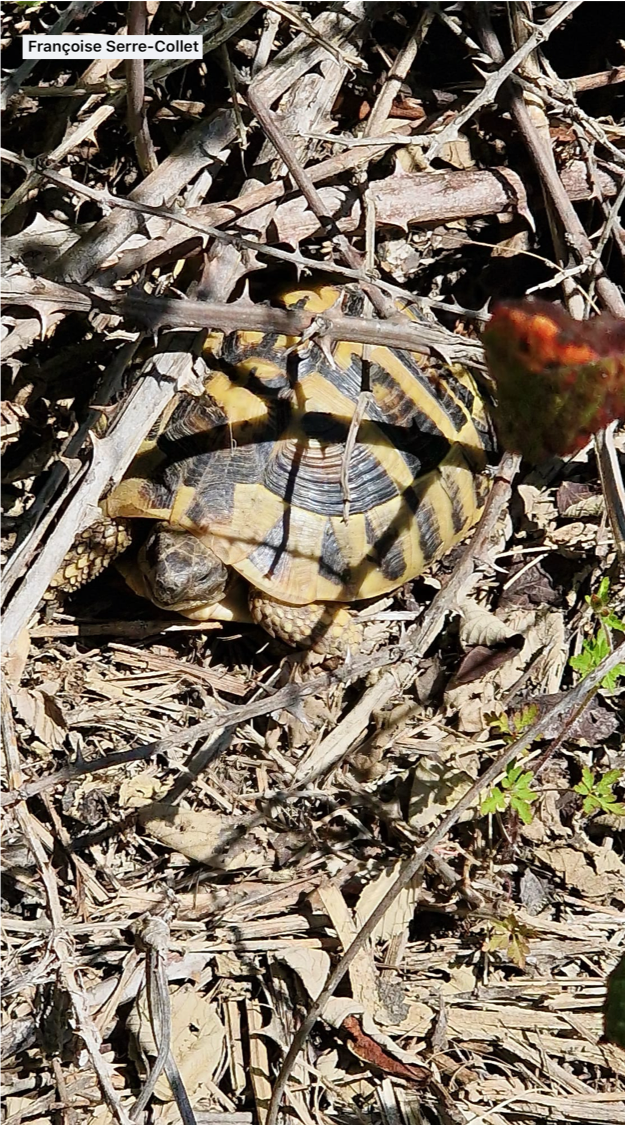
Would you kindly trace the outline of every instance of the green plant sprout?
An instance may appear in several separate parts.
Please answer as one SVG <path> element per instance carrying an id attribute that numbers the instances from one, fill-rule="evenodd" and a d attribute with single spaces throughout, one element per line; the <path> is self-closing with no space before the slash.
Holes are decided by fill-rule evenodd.
<path id="1" fill-rule="evenodd" d="M 524 771 L 523 767 L 512 762 L 508 766 L 504 776 L 499 784 L 493 787 L 483 800 L 480 807 L 481 816 L 504 811 L 508 806 L 517 813 L 524 824 L 530 824 L 533 819 L 531 803 L 540 795 L 530 787 L 535 777 L 530 770 Z"/>
<path id="2" fill-rule="evenodd" d="M 605 577 L 601 580 L 597 593 L 586 596 L 586 601 L 599 621 L 598 631 L 593 638 L 583 641 L 581 653 L 569 659 L 569 665 L 584 678 L 597 667 L 613 649 L 610 630 L 625 632 L 625 623 L 609 607 L 610 578 Z M 607 692 L 614 692 L 619 679 L 625 675 L 625 663 L 618 663 L 604 678 L 601 683 L 601 688 Z"/>
<path id="3" fill-rule="evenodd" d="M 588 815 L 596 811 L 600 811 L 618 816 L 625 816 L 625 805 L 619 801 L 613 791 L 614 785 L 620 780 L 623 771 L 616 769 L 609 770 L 597 779 L 594 772 L 585 765 L 582 770 L 582 780 L 574 787 L 574 791 L 583 797 L 583 811 Z"/>
<path id="4" fill-rule="evenodd" d="M 485 952 L 499 951 L 505 954 L 514 964 L 523 969 L 530 949 L 529 939 L 535 936 L 535 932 L 518 921 L 514 915 L 511 914 L 504 919 L 492 922 L 492 933 L 482 947 Z"/>
<path id="5" fill-rule="evenodd" d="M 487 724 L 502 735 L 505 742 L 510 743 L 520 736 L 523 732 L 535 722 L 538 717 L 538 707 L 536 703 L 529 703 L 509 716 L 505 713 L 497 713 L 493 712 L 485 715 Z"/>

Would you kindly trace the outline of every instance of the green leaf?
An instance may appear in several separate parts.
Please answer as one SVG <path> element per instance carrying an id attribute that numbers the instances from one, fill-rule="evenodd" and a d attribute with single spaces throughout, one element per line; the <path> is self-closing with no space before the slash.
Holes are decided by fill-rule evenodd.
<path id="1" fill-rule="evenodd" d="M 536 721 L 538 717 L 538 705 L 535 703 L 530 703 L 523 706 L 519 712 L 515 712 L 514 717 L 514 725 L 515 733 L 519 735 Z"/>
<path id="2" fill-rule="evenodd" d="M 499 786 L 495 786 L 481 804 L 481 814 L 485 815 L 503 811 L 509 805 L 520 817 L 524 823 L 528 824 L 532 822 L 533 816 L 530 804 L 539 795 L 530 787 L 534 777 L 532 771 L 524 771 L 523 766 L 512 762 L 508 766 Z"/>
<path id="3" fill-rule="evenodd" d="M 613 787 L 619 780 L 622 774 L 622 770 L 618 769 L 612 769 L 603 774 L 596 783 L 595 790 L 596 794 L 604 794 L 608 793 L 611 797 Z"/>
<path id="4" fill-rule="evenodd" d="M 615 613 L 610 612 L 603 620 L 604 625 L 611 629 L 618 631 L 625 632 L 625 622 L 620 619 Z"/>
<path id="5" fill-rule="evenodd" d="M 582 766 L 582 780 L 574 787 L 574 791 L 581 795 L 585 795 L 593 791 L 595 781 L 594 772 L 586 766 Z"/>
<path id="6" fill-rule="evenodd" d="M 606 675 L 602 681 L 601 684 L 602 689 L 609 693 L 613 693 L 618 685 L 618 680 L 625 676 L 625 663 L 623 664 L 619 664 Z"/>
<path id="7" fill-rule="evenodd" d="M 500 788 L 495 786 L 487 797 L 481 802 L 481 815 L 493 814 L 499 811 L 503 811 L 506 806 L 506 799 Z"/>
<path id="8" fill-rule="evenodd" d="M 602 626 L 594 639 L 590 641 L 584 640 L 581 654 L 569 658 L 569 664 L 574 670 L 579 672 L 583 678 L 596 668 L 608 654 L 611 650 L 608 635 Z M 614 692 L 620 678 L 625 675 L 625 664 L 618 664 L 601 680 L 601 687 L 608 692 Z"/>
<path id="9" fill-rule="evenodd" d="M 502 780 L 502 786 L 507 789 L 513 794 L 526 800 L 534 800 L 538 794 L 530 788 L 534 778 L 532 771 L 524 771 L 522 766 L 513 765 L 507 768 L 506 775 Z"/>
<path id="10" fill-rule="evenodd" d="M 584 813 L 588 815 L 601 808 L 601 804 L 596 797 L 592 795 L 588 795 L 584 800 L 582 805 Z"/>
<path id="11" fill-rule="evenodd" d="M 584 798 L 582 806 L 584 812 L 587 816 L 599 810 L 618 816 L 625 816 L 625 805 L 619 802 L 613 791 L 613 786 L 621 779 L 622 771 L 618 769 L 609 770 L 597 780 L 592 770 L 585 766 L 582 769 L 582 780 L 574 787 L 574 791 Z"/>
<path id="12" fill-rule="evenodd" d="M 516 795 L 511 798 L 511 808 L 515 810 L 524 824 L 528 825 L 532 823 L 533 819 L 533 813 L 530 804 Z M 535 797 L 535 793 L 532 798 Z"/>

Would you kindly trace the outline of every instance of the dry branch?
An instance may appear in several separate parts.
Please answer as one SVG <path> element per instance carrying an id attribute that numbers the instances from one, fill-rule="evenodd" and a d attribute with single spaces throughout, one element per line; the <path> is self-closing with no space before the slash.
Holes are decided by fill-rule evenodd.
<path id="1" fill-rule="evenodd" d="M 187 339 L 181 352 L 165 352 L 155 361 L 154 370 L 146 374 L 135 387 L 108 434 L 100 440 L 92 438 L 94 448 L 91 462 L 77 485 L 72 499 L 59 519 L 39 556 L 12 600 L 4 616 L 3 651 L 7 651 L 27 624 L 49 585 L 52 578 L 61 565 L 68 548 L 78 534 L 96 520 L 100 514 L 98 502 L 109 480 L 120 480 L 143 439 L 175 393 L 181 375 L 185 376 L 191 359 Z"/>
<path id="2" fill-rule="evenodd" d="M 425 154 L 430 161 L 440 154 L 443 145 L 457 139 L 462 126 L 472 119 L 479 110 L 494 101 L 497 93 L 506 80 L 516 71 L 537 46 L 547 41 L 553 32 L 579 7 L 582 0 L 567 0 L 543 24 L 536 28 L 523 45 L 507 60 L 500 65 L 498 70 L 487 78 L 482 89 L 463 111 L 457 114 L 453 121 L 437 135 L 433 137 Z"/>
<path id="3" fill-rule="evenodd" d="M 155 171 L 158 165 L 147 122 L 145 94 L 145 63 L 143 59 L 129 59 L 125 62 L 127 87 L 127 109 L 128 127 L 134 143 L 139 165 L 145 177 Z M 132 35 L 145 35 L 147 28 L 147 5 L 144 0 L 133 0 L 128 6 L 128 33 Z"/>
<path id="4" fill-rule="evenodd" d="M 18 276 L 6 279 L 4 291 L 7 304 L 35 304 L 42 308 L 48 301 L 51 307 L 111 312 L 143 325 L 147 330 L 155 332 L 163 328 L 210 328 L 226 332 L 244 330 L 277 332 L 309 339 L 316 334 L 331 341 L 344 340 L 397 347 L 428 354 L 437 352 L 446 357 L 471 362 L 481 362 L 481 347 L 477 342 L 462 338 L 427 322 L 412 322 L 398 314 L 397 320 L 389 321 L 350 317 L 329 311 L 321 315 L 244 302 L 225 304 L 213 301 L 194 301 L 184 298 L 157 297 L 135 292 L 121 294 L 116 291 L 84 287 L 79 290 L 70 286 L 60 287 Z"/>

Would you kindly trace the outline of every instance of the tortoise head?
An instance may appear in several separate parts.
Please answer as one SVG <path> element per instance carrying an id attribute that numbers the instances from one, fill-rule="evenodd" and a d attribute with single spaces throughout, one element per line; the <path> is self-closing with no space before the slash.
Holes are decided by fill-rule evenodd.
<path id="1" fill-rule="evenodd" d="M 147 588 L 147 594 L 154 603 L 161 608 L 183 613 L 221 600 L 225 591 L 228 575 L 228 569 L 202 540 L 187 531 L 175 529 L 166 524 L 157 524 L 140 550 L 137 561 Z"/>

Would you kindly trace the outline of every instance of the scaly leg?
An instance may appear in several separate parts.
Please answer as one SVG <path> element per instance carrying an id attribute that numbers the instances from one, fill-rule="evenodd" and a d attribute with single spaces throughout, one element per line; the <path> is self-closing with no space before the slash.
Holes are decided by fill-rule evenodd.
<path id="1" fill-rule="evenodd" d="M 249 595 L 250 610 L 253 620 L 272 636 L 292 645 L 310 648 L 321 654 L 344 657 L 350 648 L 354 652 L 362 643 L 364 629 L 353 613 L 342 606 L 320 603 L 315 603 L 303 606 L 295 606 L 282 603 L 252 588 Z"/>
<path id="2" fill-rule="evenodd" d="M 130 521 L 125 519 L 116 519 L 104 517 L 77 536 L 50 584 L 46 596 L 46 600 L 53 600 L 57 592 L 73 592 L 85 585 L 98 575 L 119 555 L 131 545 Z"/>

